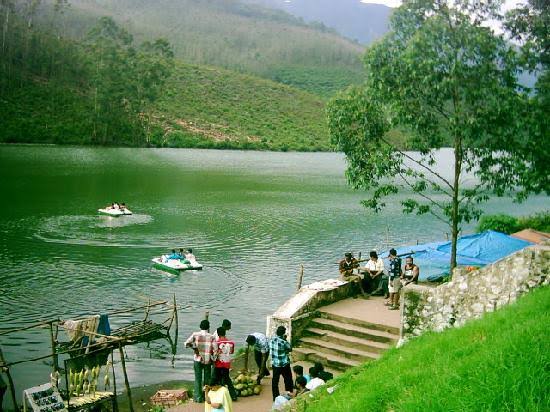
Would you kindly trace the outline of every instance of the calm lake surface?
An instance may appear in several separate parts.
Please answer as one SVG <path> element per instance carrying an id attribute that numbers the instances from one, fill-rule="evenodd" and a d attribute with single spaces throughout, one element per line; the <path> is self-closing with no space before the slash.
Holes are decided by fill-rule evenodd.
<path id="1" fill-rule="evenodd" d="M 366 211 L 359 203 L 363 196 L 347 187 L 344 176 L 345 162 L 342 155 L 333 153 L 283 153 L 161 149 L 70 148 L 46 146 L 0 146 L 0 329 L 23 327 L 39 321 L 57 318 L 67 319 L 146 304 L 148 298 L 155 300 L 170 299 L 174 292 L 181 307 L 178 350 L 174 367 L 169 347 L 161 341 L 128 349 L 127 365 L 132 386 L 178 379 L 192 379 L 192 352 L 184 348 L 183 341 L 197 326 L 205 311 L 209 311 L 213 328 L 218 326 L 225 317 L 233 321 L 231 336 L 241 346 L 247 333 L 265 330 L 265 318 L 295 291 L 297 273 L 301 264 L 305 267 L 304 283 L 337 276 L 336 262 L 347 249 L 368 254 L 368 250 L 444 239 L 449 229 L 431 217 L 402 216 L 398 198 L 378 216 Z M 0 337 L 0 344 L 8 360 L 30 358 L 49 353 L 49 330 L 34 330 Z M 152 268 L 149 260 L 175 246 L 192 247 L 198 259 L 205 267 L 202 272 L 188 272 L 175 276 Z M 18 393 L 25 388 L 48 381 L 50 368 L 46 360 L 13 367 Z M 548 205 L 548 197 L 536 197 L 519 206 L 508 199 L 494 199 L 483 207 L 488 211 L 522 215 L 544 210 Z M 97 215 L 96 209 L 114 201 L 125 202 L 135 215 L 116 219 Z M 440 157 L 441 165 L 450 169 L 451 151 L 442 151 Z M 113 327 L 139 317 L 110 319 Z"/>

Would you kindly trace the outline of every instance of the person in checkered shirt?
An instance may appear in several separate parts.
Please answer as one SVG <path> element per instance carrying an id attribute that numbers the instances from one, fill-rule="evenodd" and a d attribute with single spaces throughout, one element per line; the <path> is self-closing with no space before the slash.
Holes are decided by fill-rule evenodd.
<path id="1" fill-rule="evenodd" d="M 201 403 L 205 401 L 203 389 L 203 384 L 209 384 L 211 379 L 212 365 L 212 359 L 215 341 L 213 335 L 209 333 L 210 324 L 208 320 L 203 320 L 200 324 L 200 331 L 192 334 L 185 343 L 186 347 L 194 348 L 194 372 L 195 376 L 193 397 L 195 402 Z"/>
<path id="2" fill-rule="evenodd" d="M 273 401 L 279 394 L 279 379 L 281 375 L 283 376 L 286 392 L 293 392 L 293 384 L 292 371 L 290 365 L 290 360 L 289 353 L 293 350 L 290 344 L 286 339 L 286 328 L 283 326 L 279 326 L 276 331 L 276 336 L 269 341 L 269 345 L 272 361 L 273 374 L 272 385 L 272 389 Z"/>

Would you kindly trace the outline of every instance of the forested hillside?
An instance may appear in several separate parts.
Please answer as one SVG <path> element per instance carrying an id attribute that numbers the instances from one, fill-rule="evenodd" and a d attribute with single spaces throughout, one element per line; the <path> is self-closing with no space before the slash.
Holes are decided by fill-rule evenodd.
<path id="1" fill-rule="evenodd" d="M 110 18 L 101 18 L 95 22 L 92 30 L 79 42 L 64 38 L 64 24 L 41 27 L 34 23 L 37 11 L 3 3 L 0 8 L 4 36 L 0 56 L 0 142 L 82 144 L 189 147 L 246 148 L 281 150 L 330 150 L 324 116 L 324 102 L 320 97 L 267 80 L 216 68 L 184 64 L 173 59 L 170 44 L 164 40 L 139 42 Z M 62 8 L 51 16 L 53 24 L 63 20 Z"/>
<path id="2" fill-rule="evenodd" d="M 263 5 L 270 8 L 283 10 L 320 28 L 320 24 L 332 28 L 344 36 L 364 44 L 368 44 L 381 37 L 388 31 L 389 17 L 392 11 L 390 7 L 379 4 L 369 4 L 363 3 L 359 0 L 243 0 L 249 3 Z"/>
<path id="3" fill-rule="evenodd" d="M 175 56 L 189 63 L 213 65 L 256 75 L 294 86 L 327 97 L 353 83 L 360 83 L 364 75 L 360 58 L 363 47 L 339 36 L 334 31 L 322 26 L 310 26 L 303 21 L 284 12 L 234 0 L 72 0 L 65 17 L 64 26 L 71 36 L 82 37 L 97 18 L 104 15 L 112 16 L 118 23 L 123 25 L 140 41 L 163 37 L 173 45 Z M 46 13 L 45 20 L 50 19 L 47 9 L 41 7 L 42 14 Z"/>

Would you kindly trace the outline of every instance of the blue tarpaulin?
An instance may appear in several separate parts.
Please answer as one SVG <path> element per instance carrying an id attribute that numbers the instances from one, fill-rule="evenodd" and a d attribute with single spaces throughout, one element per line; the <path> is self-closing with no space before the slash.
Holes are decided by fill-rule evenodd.
<path id="1" fill-rule="evenodd" d="M 499 232 L 493 231 L 485 231 L 485 232 L 464 236 L 459 238 L 457 244 L 457 264 L 468 266 L 483 266 L 494 262 L 514 252 L 533 244 L 530 242 L 521 240 Z M 396 248 L 398 255 L 414 252 L 414 263 L 420 267 L 420 280 L 425 280 L 429 277 L 449 273 L 451 252 L 451 241 L 433 242 L 420 245 L 408 246 Z M 381 256 L 386 257 L 389 251 L 384 251 Z"/>

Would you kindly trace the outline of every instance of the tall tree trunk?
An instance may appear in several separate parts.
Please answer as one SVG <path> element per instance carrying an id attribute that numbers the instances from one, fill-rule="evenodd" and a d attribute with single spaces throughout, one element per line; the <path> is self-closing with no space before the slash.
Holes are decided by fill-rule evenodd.
<path id="1" fill-rule="evenodd" d="M 5 50 L 6 38 L 9 25 L 10 10 L 10 6 L 7 2 L 6 5 L 6 12 L 3 26 L 2 47 L 2 55 L 6 54 L 5 53 Z"/>
<path id="2" fill-rule="evenodd" d="M 461 172 L 463 153 L 462 142 L 460 136 L 455 136 L 454 153 L 455 162 L 452 203 L 452 208 L 451 225 L 452 229 L 451 238 L 451 260 L 450 264 L 451 272 L 457 265 L 457 261 L 456 257 L 457 253 L 457 242 L 459 230 L 459 223 L 460 219 L 459 212 L 459 185 Z"/>

